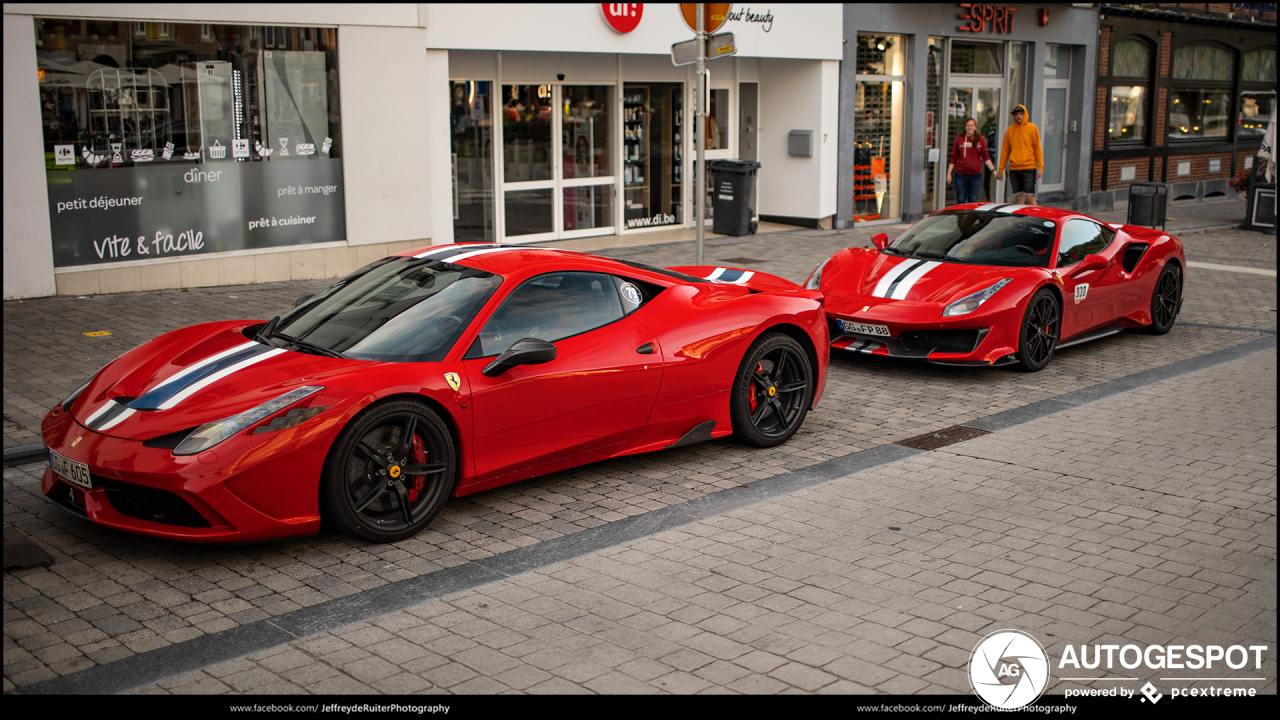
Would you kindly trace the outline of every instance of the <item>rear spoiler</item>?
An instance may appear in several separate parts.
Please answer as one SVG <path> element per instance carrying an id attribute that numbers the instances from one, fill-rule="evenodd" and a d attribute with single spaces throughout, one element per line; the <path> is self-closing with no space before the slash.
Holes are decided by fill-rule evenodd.
<path id="1" fill-rule="evenodd" d="M 779 276 L 761 272 L 735 268 L 716 266 L 676 266 L 667 269 L 719 283 L 741 285 L 757 292 L 780 291 L 795 291 L 801 289 L 799 285 Z"/>

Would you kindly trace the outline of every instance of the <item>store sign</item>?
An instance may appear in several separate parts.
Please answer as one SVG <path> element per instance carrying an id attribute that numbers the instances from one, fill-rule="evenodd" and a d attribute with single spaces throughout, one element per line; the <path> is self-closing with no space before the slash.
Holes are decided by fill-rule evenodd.
<path id="1" fill-rule="evenodd" d="M 619 33 L 625 34 L 631 32 L 637 28 L 643 14 L 643 4 L 623 3 L 607 3 L 601 5 L 602 14 L 606 23 L 610 28 Z"/>
<path id="2" fill-rule="evenodd" d="M 727 17 L 727 21 L 737 22 L 756 23 L 761 25 L 763 31 L 767 33 L 771 31 L 774 18 L 770 10 L 766 9 L 763 13 L 752 12 L 752 8 L 748 7 L 741 10 L 730 12 Z"/>
<path id="3" fill-rule="evenodd" d="M 327 242 L 344 240 L 346 227 L 341 158 L 320 162 L 225 163 L 156 165 L 107 169 L 82 168 L 47 173 L 55 268 L 149 259 L 192 257 L 211 253 Z"/>
<path id="4" fill-rule="evenodd" d="M 957 26 L 957 30 L 978 33 L 987 31 L 1005 34 L 1013 33 L 1014 15 L 1018 8 L 967 3 L 960 3 L 959 7 L 968 11 L 964 14 L 958 15 L 957 19 L 969 21 L 967 25 Z"/>

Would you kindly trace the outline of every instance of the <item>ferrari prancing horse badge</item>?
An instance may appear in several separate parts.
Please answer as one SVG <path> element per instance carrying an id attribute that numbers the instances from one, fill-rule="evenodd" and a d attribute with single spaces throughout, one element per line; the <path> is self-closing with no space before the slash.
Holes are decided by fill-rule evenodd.
<path id="1" fill-rule="evenodd" d="M 451 372 L 443 374 L 449 385 L 456 393 L 460 388 L 460 379 L 458 374 Z"/>

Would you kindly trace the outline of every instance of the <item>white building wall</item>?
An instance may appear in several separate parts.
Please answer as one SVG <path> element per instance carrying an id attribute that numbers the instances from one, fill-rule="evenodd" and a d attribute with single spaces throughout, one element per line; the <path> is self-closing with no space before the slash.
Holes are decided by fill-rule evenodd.
<path id="1" fill-rule="evenodd" d="M 759 214 L 816 219 L 833 215 L 835 211 L 836 154 L 838 115 L 834 100 L 838 92 L 838 62 L 779 59 L 761 59 L 759 63 L 760 91 L 760 139 L 758 183 Z M 791 130 L 813 130 L 813 157 L 792 157 L 788 151 L 788 135 Z"/>
<path id="2" fill-rule="evenodd" d="M 44 144 L 40 110 L 35 41 L 31 16 L 4 14 L 4 143 L 3 300 L 52 295 L 55 289 L 47 187 L 44 181 Z"/>

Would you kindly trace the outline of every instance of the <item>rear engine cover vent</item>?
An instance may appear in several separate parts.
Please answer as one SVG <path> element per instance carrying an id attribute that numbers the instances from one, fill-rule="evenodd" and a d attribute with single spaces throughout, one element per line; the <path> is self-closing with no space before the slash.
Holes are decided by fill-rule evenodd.
<path id="1" fill-rule="evenodd" d="M 895 444 L 923 450 L 932 450 L 990 434 L 990 431 L 965 426 L 957 425 L 945 429 L 896 442 Z"/>

